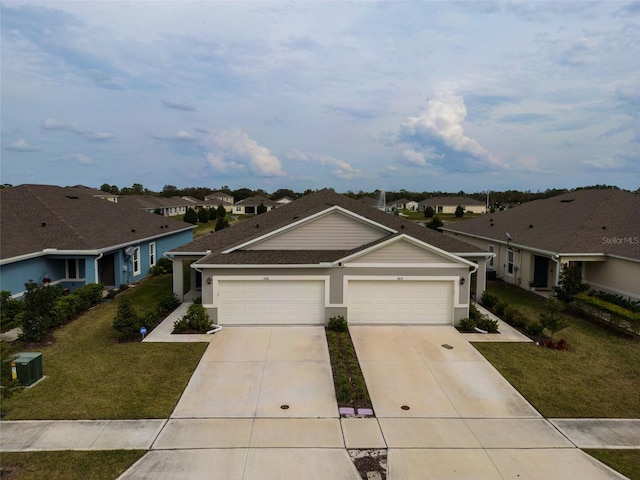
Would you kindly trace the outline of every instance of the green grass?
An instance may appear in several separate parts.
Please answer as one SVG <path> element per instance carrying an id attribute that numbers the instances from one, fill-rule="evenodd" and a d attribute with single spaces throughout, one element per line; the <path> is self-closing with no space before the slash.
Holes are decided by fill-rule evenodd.
<path id="1" fill-rule="evenodd" d="M 2 410 L 7 420 L 26 419 L 112 419 L 167 418 L 173 409 L 206 348 L 206 344 L 144 343 L 120 343 L 112 324 L 119 297 L 114 302 L 101 304 L 54 332 L 55 342 L 50 345 L 34 347 L 29 350 L 42 352 L 44 380 L 32 387 L 3 400 Z M 148 279 L 122 295 L 129 296 L 138 310 L 144 312 L 153 310 L 157 298 L 170 292 L 171 275 Z M 19 351 L 25 347 L 19 344 L 7 345 L 3 342 L 2 347 Z"/>
<path id="2" fill-rule="evenodd" d="M 66 451 L 44 452 L 14 453 L 2 453 L 2 466 L 3 470 L 2 477 L 13 478 L 20 480 L 40 480 L 44 478 L 51 480 L 70 480 L 74 479 L 81 480 L 87 479 L 96 480 L 112 480 L 119 476 L 146 452 L 138 450 L 115 450 L 111 451 Z M 16 476 L 8 476 L 9 472 Z"/>
<path id="3" fill-rule="evenodd" d="M 501 373 L 523 395 L 546 417 L 640 418 L 640 403 L 637 398 L 640 387 L 640 341 L 617 334 L 584 320 L 567 316 L 569 327 L 556 333 L 556 338 L 564 338 L 569 344 L 569 349 L 565 351 L 553 350 L 531 344 L 490 343 L 474 345 Z M 539 296 L 507 284 L 498 283 L 490 285 L 489 290 L 503 301 L 527 314 L 532 319 L 537 319 L 543 310 L 544 299 Z"/>
<path id="4" fill-rule="evenodd" d="M 367 408 L 372 408 L 371 402 L 366 385 L 349 332 L 343 332 L 326 329 L 326 334 L 334 382 L 334 386 L 337 400 L 340 407 Z"/>
<path id="5" fill-rule="evenodd" d="M 598 449 L 589 449 L 584 451 L 632 480 L 640 480 L 640 450 L 620 450 Z"/>

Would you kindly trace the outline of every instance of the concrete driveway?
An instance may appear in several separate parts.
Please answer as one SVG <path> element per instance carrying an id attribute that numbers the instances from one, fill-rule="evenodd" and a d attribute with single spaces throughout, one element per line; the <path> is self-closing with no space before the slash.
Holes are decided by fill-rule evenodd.
<path id="1" fill-rule="evenodd" d="M 620 475 L 582 452 L 529 404 L 452 326 L 357 326 L 350 329 L 377 418 L 339 418 L 323 327 L 229 327 L 215 335 L 174 411 L 153 442 L 150 451 L 122 475 L 121 479 L 206 479 L 268 480 L 273 479 L 361 479 L 346 449 L 381 449 L 387 452 L 387 480 L 503 479 L 508 478 L 559 480 L 568 478 L 621 479 Z"/>

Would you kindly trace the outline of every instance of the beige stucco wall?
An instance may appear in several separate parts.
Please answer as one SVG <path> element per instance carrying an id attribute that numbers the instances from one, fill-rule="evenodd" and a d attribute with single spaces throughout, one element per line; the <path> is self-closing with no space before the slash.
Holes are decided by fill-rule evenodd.
<path id="1" fill-rule="evenodd" d="M 583 262 L 583 275 L 584 281 L 590 284 L 592 288 L 604 290 L 631 298 L 635 300 L 640 300 L 640 262 L 636 262 L 608 257 L 606 261 L 594 262 Z"/>

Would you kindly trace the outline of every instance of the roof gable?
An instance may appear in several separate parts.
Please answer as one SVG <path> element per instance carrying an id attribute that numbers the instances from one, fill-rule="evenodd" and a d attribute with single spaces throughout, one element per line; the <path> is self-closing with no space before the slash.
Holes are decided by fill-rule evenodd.
<path id="1" fill-rule="evenodd" d="M 320 213 L 257 240 L 241 248 L 248 250 L 351 250 L 373 242 L 390 235 L 393 231 L 353 213 L 338 207 L 332 207 Z"/>
<path id="2" fill-rule="evenodd" d="M 404 234 L 403 234 L 377 244 L 339 260 L 344 266 L 355 265 L 359 266 L 370 265 L 409 264 L 413 266 L 436 266 L 441 267 L 445 266 L 458 267 L 462 265 L 469 266 L 475 266 L 474 264 L 461 258 Z"/>

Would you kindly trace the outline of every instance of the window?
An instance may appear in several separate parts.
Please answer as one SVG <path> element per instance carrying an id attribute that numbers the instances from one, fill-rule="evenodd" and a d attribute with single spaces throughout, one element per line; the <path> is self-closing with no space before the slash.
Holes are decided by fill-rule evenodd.
<path id="1" fill-rule="evenodd" d="M 443 213 L 443 207 L 442 205 L 438 205 L 436 209 L 437 210 L 436 213 Z"/>
<path id="2" fill-rule="evenodd" d="M 510 276 L 513 276 L 514 270 L 514 251 L 508 248 L 507 253 L 507 270 L 506 274 Z"/>
<path id="3" fill-rule="evenodd" d="M 134 274 L 134 276 L 140 275 L 141 273 L 140 258 L 140 247 L 136 247 L 133 253 L 132 259 Z"/>
<path id="4" fill-rule="evenodd" d="M 242 211 L 242 207 L 240 206 L 236 206 L 235 209 L 236 212 L 240 212 Z"/>
<path id="5" fill-rule="evenodd" d="M 495 253 L 495 246 L 493 245 L 489 245 L 488 247 L 488 251 L 493 254 Z M 494 257 L 492 257 L 489 259 L 488 266 L 493 267 L 494 267 Z"/>
<path id="6" fill-rule="evenodd" d="M 149 245 L 149 259 L 150 267 L 156 265 L 156 243 L 152 241 Z"/>

